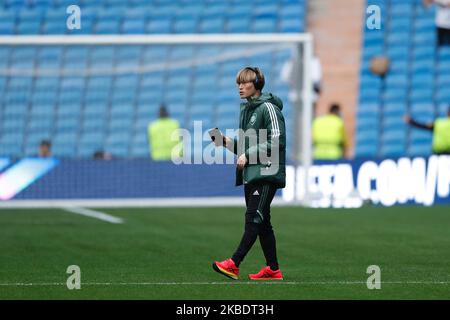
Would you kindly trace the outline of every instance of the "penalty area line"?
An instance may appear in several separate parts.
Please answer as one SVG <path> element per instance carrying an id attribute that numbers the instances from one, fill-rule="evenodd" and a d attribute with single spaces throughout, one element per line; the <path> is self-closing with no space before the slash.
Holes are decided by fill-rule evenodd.
<path id="1" fill-rule="evenodd" d="M 97 219 L 115 224 L 119 224 L 123 223 L 123 219 L 104 213 L 105 212 L 95 211 L 90 209 L 79 207 L 68 206 L 60 208 L 63 210 L 72 213 L 89 217 Z"/>

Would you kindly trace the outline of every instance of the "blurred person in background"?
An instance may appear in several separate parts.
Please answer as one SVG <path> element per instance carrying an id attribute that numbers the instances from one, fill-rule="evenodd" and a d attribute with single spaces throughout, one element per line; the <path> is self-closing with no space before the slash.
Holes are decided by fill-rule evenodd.
<path id="1" fill-rule="evenodd" d="M 450 0 L 423 0 L 423 5 L 428 8 L 432 4 L 436 4 L 437 6 L 435 22 L 436 23 L 437 39 L 437 45 L 440 46 L 446 45 L 450 45 Z"/>
<path id="2" fill-rule="evenodd" d="M 49 140 L 42 140 L 39 145 L 38 157 L 43 158 L 51 157 L 52 156 L 51 151 L 51 141 Z"/>
<path id="3" fill-rule="evenodd" d="M 330 106 L 328 114 L 314 119 L 312 128 L 312 132 L 314 151 L 314 159 L 321 160 L 337 160 L 343 158 L 347 153 L 347 141 L 345 133 L 345 126 L 340 114 L 340 106 L 334 103 Z"/>
<path id="4" fill-rule="evenodd" d="M 112 154 L 109 152 L 107 152 L 102 150 L 98 150 L 94 152 L 93 157 L 94 160 L 111 160 L 112 158 Z"/>
<path id="5" fill-rule="evenodd" d="M 313 88 L 312 97 L 313 107 L 315 111 L 317 102 L 321 93 L 322 83 L 322 68 L 321 63 L 319 57 L 315 53 L 316 50 L 314 50 L 310 68 L 311 72 L 311 77 Z M 289 95 L 289 100 L 293 102 L 297 101 L 300 97 L 300 95 L 297 91 L 298 88 L 295 87 L 295 76 L 293 67 L 294 61 L 290 59 L 284 63 L 280 73 L 280 77 L 283 82 L 288 83 L 290 88 Z"/>
<path id="6" fill-rule="evenodd" d="M 178 135 L 173 133 L 180 128 L 179 122 L 177 120 L 170 118 L 168 111 L 165 105 L 163 104 L 159 107 L 158 119 L 148 124 L 148 133 L 149 145 L 151 152 L 151 156 L 153 160 L 158 161 L 166 161 L 171 160 L 172 152 L 173 148 L 180 144 L 180 139 Z M 172 140 L 172 135 L 175 137 Z M 179 156 L 181 156 L 181 149 Z"/>
<path id="7" fill-rule="evenodd" d="M 450 104 L 447 113 L 447 117 L 438 118 L 434 122 L 430 123 L 420 123 L 416 121 L 409 115 L 405 115 L 404 120 L 406 123 L 414 127 L 425 130 L 432 131 L 433 135 L 432 144 L 432 150 L 434 154 L 450 154 Z"/>

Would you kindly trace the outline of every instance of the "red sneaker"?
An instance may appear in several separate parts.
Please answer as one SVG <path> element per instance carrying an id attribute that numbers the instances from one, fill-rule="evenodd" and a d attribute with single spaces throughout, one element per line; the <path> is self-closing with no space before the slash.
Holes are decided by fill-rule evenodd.
<path id="1" fill-rule="evenodd" d="M 249 274 L 249 279 L 254 280 L 283 280 L 283 276 L 280 270 L 272 271 L 269 266 L 266 266 L 261 269 L 257 274 Z"/>
<path id="2" fill-rule="evenodd" d="M 233 260 L 232 259 L 228 259 L 221 262 L 214 262 L 212 266 L 215 271 L 224 275 L 228 277 L 236 280 L 238 279 L 239 269 L 235 264 Z"/>

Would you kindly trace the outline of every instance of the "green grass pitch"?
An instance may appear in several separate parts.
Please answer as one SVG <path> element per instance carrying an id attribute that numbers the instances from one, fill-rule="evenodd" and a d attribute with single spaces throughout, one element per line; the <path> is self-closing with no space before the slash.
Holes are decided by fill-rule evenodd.
<path id="1" fill-rule="evenodd" d="M 272 207 L 272 220 L 277 238 L 278 254 L 285 281 L 274 283 L 258 283 L 247 281 L 247 274 L 257 272 L 265 263 L 258 240 L 241 266 L 240 280 L 236 281 L 224 277 L 211 270 L 212 261 L 230 257 L 239 242 L 243 230 L 244 208 L 171 208 L 95 209 L 124 219 L 124 224 L 114 224 L 56 209 L 0 209 L 0 299 L 417 299 L 450 299 L 450 207 L 404 207 L 387 208 L 367 207 L 359 209 L 311 209 L 288 207 Z M 65 272 L 69 265 L 78 265 L 81 269 L 81 290 L 68 290 L 65 284 L 69 275 Z M 381 269 L 381 290 L 369 290 L 365 284 L 369 276 L 366 272 L 369 265 L 378 265 Z"/>

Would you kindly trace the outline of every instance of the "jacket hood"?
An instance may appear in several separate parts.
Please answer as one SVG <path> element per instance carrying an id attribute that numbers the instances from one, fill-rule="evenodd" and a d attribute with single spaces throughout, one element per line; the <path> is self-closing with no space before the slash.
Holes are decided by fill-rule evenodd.
<path id="1" fill-rule="evenodd" d="M 255 107 L 265 102 L 269 102 L 275 105 L 281 110 L 282 110 L 283 106 L 283 104 L 280 98 L 276 96 L 271 93 L 262 93 L 259 97 L 251 99 L 247 102 L 247 106 L 251 107 Z"/>

